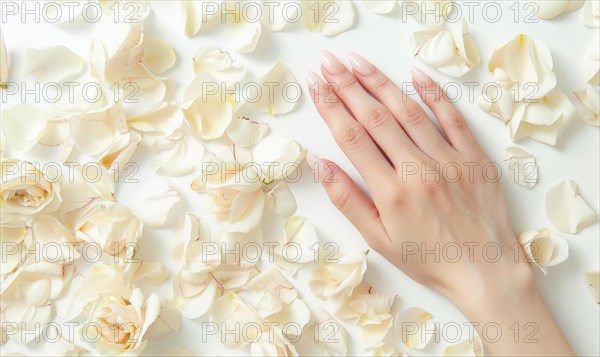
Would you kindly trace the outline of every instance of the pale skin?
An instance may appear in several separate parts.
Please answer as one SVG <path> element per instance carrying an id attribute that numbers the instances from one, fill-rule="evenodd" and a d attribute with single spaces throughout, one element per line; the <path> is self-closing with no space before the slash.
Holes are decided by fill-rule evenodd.
<path id="1" fill-rule="evenodd" d="M 327 170 L 328 174 L 318 176 L 332 202 L 354 225 L 369 245 L 414 280 L 439 292 L 453 302 L 474 325 L 490 355 L 503 356 L 567 356 L 575 353 L 542 298 L 536 286 L 530 265 L 520 250 L 510 221 L 502 191 L 490 159 L 471 132 L 466 120 L 449 100 L 438 84 L 416 67 L 412 71 L 413 85 L 441 126 L 439 131 L 419 103 L 406 96 L 395 84 L 372 64 L 359 55 L 353 54 L 349 56 L 350 70 L 331 52 L 323 51 L 321 75 L 310 71 L 307 80 L 316 109 L 329 127 L 336 141 L 366 182 L 368 193 L 364 192 L 351 177 L 331 161 L 309 155 L 309 160 Z M 434 250 L 436 245 L 452 245 L 452 258 L 413 254 L 416 248 Z M 481 328 L 491 322 L 502 333 L 501 337 L 482 335 L 496 332 Z M 485 245 L 494 247 L 489 254 L 481 254 Z M 456 164 L 461 167 L 462 176 L 457 177 Z M 423 177 L 421 171 L 430 173 Z"/>

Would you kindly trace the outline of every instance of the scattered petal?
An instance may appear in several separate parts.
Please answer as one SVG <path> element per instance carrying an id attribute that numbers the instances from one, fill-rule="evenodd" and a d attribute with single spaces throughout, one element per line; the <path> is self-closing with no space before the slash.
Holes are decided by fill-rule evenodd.
<path id="1" fill-rule="evenodd" d="M 321 263 L 313 272 L 308 284 L 314 295 L 321 298 L 329 298 L 341 295 L 350 296 L 355 288 L 360 284 L 367 268 L 367 257 L 368 251 L 365 252 L 348 254 L 334 261 Z"/>
<path id="2" fill-rule="evenodd" d="M 533 188 L 538 182 L 538 176 L 539 168 L 535 158 L 533 155 L 522 149 L 517 147 L 509 147 L 505 149 L 505 157 L 504 161 L 507 169 L 512 177 L 512 181 L 526 187 Z"/>
<path id="3" fill-rule="evenodd" d="M 569 179 L 563 179 L 553 184 L 549 189 L 546 195 L 546 213 L 550 221 L 558 229 L 562 232 L 574 234 L 579 232 L 586 227 L 597 221 L 597 215 L 583 199 L 579 194 L 577 183 Z"/>
<path id="4" fill-rule="evenodd" d="M 144 40 L 144 49 L 143 62 L 149 69 L 158 74 L 160 74 L 170 69 L 176 62 L 176 55 L 171 45 L 162 38 L 155 36 L 147 36 Z"/>
<path id="5" fill-rule="evenodd" d="M 401 338 L 404 345 L 408 348 L 416 349 L 420 350 L 426 347 L 431 340 L 435 330 L 435 324 L 432 316 L 429 312 L 417 307 L 412 307 L 397 314 L 394 324 L 396 331 Z"/>
<path id="6" fill-rule="evenodd" d="M 586 0 L 582 12 L 582 16 L 583 22 L 587 27 L 594 28 L 600 28 L 600 2 L 593 0 Z"/>
<path id="7" fill-rule="evenodd" d="M 388 14 L 394 9 L 397 2 L 396 0 L 381 0 L 377 1 L 367 0 L 361 0 L 362 4 L 371 11 L 377 14 Z"/>
<path id="8" fill-rule="evenodd" d="M 269 70 L 259 81 L 260 89 L 258 93 L 249 94 L 249 98 L 259 98 L 255 103 L 255 107 L 260 111 L 274 115 L 279 115 L 288 113 L 292 111 L 301 98 L 302 90 L 289 68 L 280 62 L 276 62 Z"/>
<path id="9" fill-rule="evenodd" d="M 527 255 L 530 262 L 540 268 L 545 276 L 548 272 L 548 267 L 554 266 L 561 263 L 566 260 L 569 254 L 569 247 L 567 241 L 563 238 L 556 235 L 549 229 L 543 228 L 544 229 L 527 231 L 521 234 L 518 239 Z"/>
<path id="10" fill-rule="evenodd" d="M 353 27 L 355 14 L 352 1 L 336 0 L 311 0 L 309 1 L 300 1 L 300 8 L 302 16 L 302 21 L 305 28 L 312 32 L 317 32 L 327 36 L 334 36 L 346 31 Z"/>
<path id="11" fill-rule="evenodd" d="M 483 345 L 481 340 L 478 336 L 474 336 L 472 340 L 465 340 L 455 344 L 445 347 L 443 355 L 446 357 L 479 357 L 483 356 Z"/>
<path id="12" fill-rule="evenodd" d="M 590 85 L 596 85 L 600 84 L 600 34 L 596 32 L 592 41 L 588 47 L 583 57 L 583 69 L 585 77 Z"/>
<path id="13" fill-rule="evenodd" d="M 289 218 L 295 213 L 297 209 L 297 205 L 294 196 L 285 182 L 280 182 L 274 186 L 266 192 L 266 208 L 275 214 L 283 218 Z"/>
<path id="14" fill-rule="evenodd" d="M 176 177 L 188 175 L 194 172 L 195 168 L 201 161 L 204 155 L 204 146 L 195 139 L 188 135 L 183 137 L 169 153 L 168 156 L 162 158 L 158 158 L 152 161 L 152 165 L 158 174 L 170 177 Z"/>
<path id="15" fill-rule="evenodd" d="M 556 17 L 563 13 L 567 12 L 571 12 L 577 10 L 582 7 L 585 1 L 579 0 L 548 0 L 544 1 L 535 1 L 538 9 L 535 16 L 541 19 L 551 19 Z"/>
<path id="16" fill-rule="evenodd" d="M 301 149 L 300 145 L 291 139 L 279 136 L 269 136 L 258 143 L 253 150 L 253 156 L 254 162 L 262 168 L 263 181 L 266 185 L 278 180 L 290 179 L 298 168 L 300 163 L 304 158 L 306 154 L 306 150 Z"/>
<path id="17" fill-rule="evenodd" d="M 450 30 L 446 30 L 438 28 L 430 28 L 413 33 L 411 38 L 413 45 L 415 56 L 424 63 L 438 69 L 443 73 L 449 76 L 457 78 L 462 76 L 478 65 L 481 59 L 478 49 L 469 31 L 467 21 L 463 18 L 460 22 L 449 24 Z"/>
<path id="18" fill-rule="evenodd" d="M 85 65 L 85 60 L 64 46 L 56 46 L 43 49 L 26 49 L 27 61 L 25 68 L 25 74 L 31 73 L 37 79 L 44 82 L 60 82 L 82 71 Z"/>
<path id="19" fill-rule="evenodd" d="M 135 215 L 141 219 L 147 227 L 158 228 L 164 227 L 169 214 L 176 203 L 181 200 L 176 190 L 171 187 L 168 180 L 164 178 L 158 178 L 142 188 L 138 194 L 134 211 Z"/>
<path id="20" fill-rule="evenodd" d="M 594 88 L 596 87 L 590 85 L 587 89 L 573 92 L 575 96 L 578 101 L 579 111 L 579 117 L 591 125 L 600 126 L 600 93 Z"/>

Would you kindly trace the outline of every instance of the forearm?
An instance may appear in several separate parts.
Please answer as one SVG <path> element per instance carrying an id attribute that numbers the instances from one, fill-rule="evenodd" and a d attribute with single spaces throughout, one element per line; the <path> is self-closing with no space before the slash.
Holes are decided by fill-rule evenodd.
<path id="1" fill-rule="evenodd" d="M 575 353 L 538 291 L 535 283 L 531 282 L 520 288 L 515 288 L 513 292 L 494 296 L 490 295 L 485 301 L 469 304 L 458 304 L 465 315 L 473 324 L 491 356 L 573 356 Z"/>

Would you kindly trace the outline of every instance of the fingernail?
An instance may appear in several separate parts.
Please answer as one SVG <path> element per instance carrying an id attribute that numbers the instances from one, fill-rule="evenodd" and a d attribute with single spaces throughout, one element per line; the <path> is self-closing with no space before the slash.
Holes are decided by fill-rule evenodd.
<path id="1" fill-rule="evenodd" d="M 418 86 L 423 87 L 428 87 L 428 86 L 432 80 L 431 78 L 420 69 L 417 67 L 412 67 L 411 70 L 410 69 L 414 82 L 416 82 Z"/>
<path id="2" fill-rule="evenodd" d="M 330 74 L 337 74 L 341 73 L 345 70 L 345 66 L 341 63 L 337 57 L 330 52 L 326 50 L 322 50 L 321 54 L 322 54 L 321 58 L 324 69 Z"/>
<path id="3" fill-rule="evenodd" d="M 318 84 L 320 79 L 318 75 L 313 71 L 309 71 L 306 78 L 308 86 L 311 87 Z"/>
<path id="4" fill-rule="evenodd" d="M 349 61 L 353 70 L 357 72 L 363 76 L 367 76 L 373 74 L 375 71 L 375 67 L 361 56 L 352 52 L 349 56 Z"/>

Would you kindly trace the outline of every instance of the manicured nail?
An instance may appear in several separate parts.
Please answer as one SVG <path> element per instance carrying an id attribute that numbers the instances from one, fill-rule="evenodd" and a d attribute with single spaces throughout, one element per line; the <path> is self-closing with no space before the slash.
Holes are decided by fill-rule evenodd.
<path id="1" fill-rule="evenodd" d="M 417 67 L 412 67 L 411 70 L 410 69 L 414 82 L 416 82 L 419 87 L 428 87 L 428 86 L 432 81 L 432 79 L 420 69 Z"/>
<path id="2" fill-rule="evenodd" d="M 311 87 L 314 85 L 318 85 L 320 77 L 313 71 L 309 71 L 306 78 L 308 86 Z"/>
<path id="3" fill-rule="evenodd" d="M 363 76 L 367 76 L 373 74 L 375 71 L 375 67 L 369 62 L 361 56 L 352 52 L 349 56 L 349 60 L 353 70 L 354 70 Z"/>
<path id="4" fill-rule="evenodd" d="M 341 63 L 337 57 L 330 52 L 326 50 L 322 50 L 321 54 L 322 54 L 321 58 L 324 69 L 330 74 L 337 74 L 341 73 L 345 70 L 345 66 Z"/>

